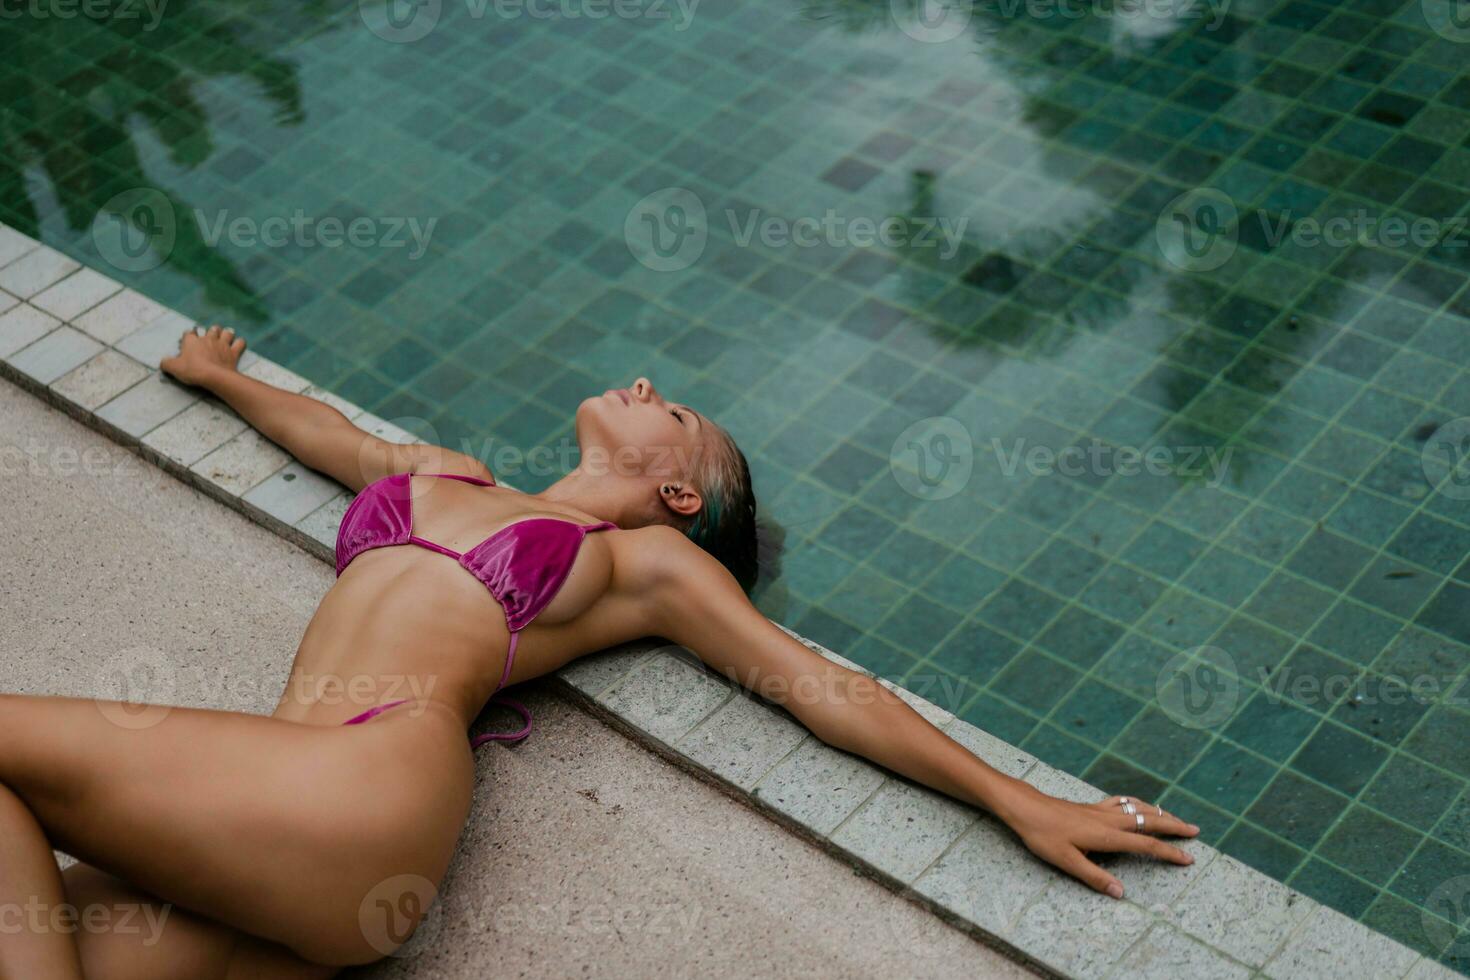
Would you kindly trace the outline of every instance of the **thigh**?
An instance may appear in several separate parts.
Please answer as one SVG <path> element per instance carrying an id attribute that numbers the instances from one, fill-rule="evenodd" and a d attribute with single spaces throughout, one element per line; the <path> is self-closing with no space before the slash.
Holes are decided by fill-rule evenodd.
<path id="1" fill-rule="evenodd" d="M 162 902 L 122 880 L 81 862 L 63 872 L 68 903 L 76 910 L 76 940 L 86 980 L 328 980 L 338 969 L 311 964 L 281 945 L 246 935 L 232 928 Z"/>
<path id="2" fill-rule="evenodd" d="M 0 695 L 0 779 L 27 803 L 56 847 L 165 901 L 266 940 L 282 943 L 311 961 L 341 965 L 371 961 L 390 951 L 366 935 L 359 919 L 366 904 L 401 900 L 380 893 L 405 883 L 438 887 L 469 809 L 473 765 L 464 733 L 447 710 L 397 708 L 364 725 L 325 727 L 228 712 L 175 708 L 121 715 L 113 702 Z M 423 893 L 405 906 L 422 907 Z"/>

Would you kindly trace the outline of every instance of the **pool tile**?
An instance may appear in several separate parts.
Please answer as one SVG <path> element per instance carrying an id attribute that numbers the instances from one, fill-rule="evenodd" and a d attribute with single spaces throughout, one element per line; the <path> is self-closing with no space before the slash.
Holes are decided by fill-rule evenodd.
<path id="1" fill-rule="evenodd" d="M 33 305 L 64 321 L 70 321 L 120 290 L 121 284 L 88 268 L 84 268 L 55 283 L 31 298 Z"/>
<path id="2" fill-rule="evenodd" d="M 750 789 L 770 769 L 808 736 L 807 730 L 785 713 L 737 694 L 723 705 L 693 731 L 683 737 L 677 744 L 691 759 L 744 789 Z"/>
<path id="3" fill-rule="evenodd" d="M 1266 965 L 1263 972 L 1274 980 L 1303 976 L 1325 975 L 1339 972 L 1345 964 L 1351 964 L 1352 970 L 1378 976 L 1401 977 L 1418 958 L 1413 951 L 1403 947 L 1383 944 L 1363 925 L 1331 909 L 1318 906 L 1308 917 L 1302 927 Z"/>
<path id="4" fill-rule="evenodd" d="M 1037 958 L 1050 968 L 1069 976 L 1102 976 L 1128 952 L 1150 927 L 1153 917 L 1128 901 L 1115 901 L 1094 893 L 1081 898 L 1070 881 L 1058 881 L 1037 900 L 1024 909 L 1014 928 L 1013 941 L 1038 950 Z"/>
<path id="5" fill-rule="evenodd" d="M 1006 827 L 990 817 L 981 815 L 962 836 L 912 884 L 915 891 L 993 934 L 1008 939 L 1014 934 L 1014 925 L 1028 903 L 1055 880 L 1055 876 L 1024 847 Z"/>
<path id="6" fill-rule="evenodd" d="M 245 430 L 248 424 L 226 405 L 214 398 L 204 398 L 148 433 L 142 442 L 183 466 L 189 467 Z"/>
<path id="7" fill-rule="evenodd" d="M 29 299 L 81 268 L 79 263 L 54 249 L 42 245 L 29 251 L 0 269 L 0 288 L 22 300 Z"/>
<path id="8" fill-rule="evenodd" d="M 1250 967 L 1261 967 L 1314 909 L 1314 903 L 1288 887 L 1273 882 L 1265 883 L 1247 866 L 1232 858 L 1223 855 L 1213 861 L 1185 892 L 1179 904 L 1164 911 L 1164 917 L 1189 934 L 1226 953 Z"/>
<path id="9" fill-rule="evenodd" d="M 1349 810 L 1316 851 L 1323 857 L 1371 882 L 1388 882 L 1418 845 L 1422 835 L 1361 807 L 1355 806 Z"/>
<path id="10" fill-rule="evenodd" d="M 124 338 L 156 320 L 167 312 L 166 308 L 133 289 L 124 289 L 75 318 L 73 322 L 77 328 L 105 344 L 115 345 Z"/>
<path id="11" fill-rule="evenodd" d="M 1125 975 L 1185 976 L 1202 980 L 1244 980 L 1252 975 L 1249 969 L 1168 925 L 1162 923 L 1154 925 L 1141 941 L 1127 952 L 1120 961 L 1118 969 Z"/>
<path id="12" fill-rule="evenodd" d="M 239 445 L 254 433 L 249 430 L 198 462 L 192 469 L 217 485 L 228 484 L 248 490 L 285 463 L 285 458 L 279 461 L 263 446 L 258 443 Z M 335 556 L 335 546 L 342 519 L 355 494 L 344 491 L 326 502 L 296 523 L 295 527 L 328 549 Z M 238 464 L 232 462 L 237 455 L 242 458 Z M 240 493 L 245 491 L 229 490 Z"/>
<path id="13" fill-rule="evenodd" d="M 1378 894 L 1376 887 L 1320 859 L 1312 858 L 1300 867 L 1288 882 L 1291 886 L 1326 906 L 1352 918 L 1358 918 L 1366 911 Z"/>
<path id="14" fill-rule="evenodd" d="M 672 743 L 732 696 L 729 688 L 717 678 L 690 663 L 686 657 L 662 651 L 650 657 L 614 687 L 598 696 L 597 700 L 606 704 L 644 731 L 663 741 Z"/>
<path id="15" fill-rule="evenodd" d="M 142 364 L 151 367 L 157 367 L 163 358 L 179 354 L 181 338 L 185 331 L 194 328 L 196 324 L 180 314 L 167 311 L 142 328 L 133 331 L 114 344 L 114 348 Z"/>
<path id="16" fill-rule="evenodd" d="M 808 738 L 760 778 L 752 791 L 765 803 L 821 833 L 829 834 L 866 800 L 885 781 L 882 773 L 848 753 L 841 752 L 814 738 Z"/>
<path id="17" fill-rule="evenodd" d="M 861 807 L 830 835 L 832 840 L 901 881 L 910 882 L 922 872 L 976 820 L 975 810 L 951 799 L 905 781 L 890 778 Z M 890 834 L 889 827 L 903 825 L 907 832 L 900 837 Z"/>
<path id="18" fill-rule="evenodd" d="M 110 349 L 104 349 L 94 357 L 52 382 L 52 389 L 68 400 L 88 410 L 93 410 L 144 378 L 149 372 L 136 362 Z"/>
<path id="19" fill-rule="evenodd" d="M 138 438 L 199 400 L 202 396 L 197 390 L 183 386 L 157 371 L 152 371 L 144 379 L 105 403 L 96 413 L 98 418 L 116 427 L 127 435 Z"/>
<path id="20" fill-rule="evenodd" d="M 253 487 L 241 499 L 288 525 L 293 525 L 341 492 L 341 485 L 298 463 L 293 461 Z"/>
<path id="21" fill-rule="evenodd" d="M 0 268 L 7 266 L 39 246 L 39 242 L 6 225 L 0 227 Z"/>
<path id="22" fill-rule="evenodd" d="M 14 354 L 7 359 L 11 366 L 39 383 L 47 385 L 89 360 L 103 349 L 96 341 L 69 326 L 63 324 Z"/>
<path id="23" fill-rule="evenodd" d="M 1310 849 L 1315 845 L 1348 807 L 1351 799 L 1284 769 L 1246 813 L 1247 818 L 1298 846 Z"/>
<path id="24" fill-rule="evenodd" d="M 29 305 L 22 304 L 15 306 L 0 316 L 0 358 L 11 361 L 16 353 L 41 338 L 61 325 L 59 320 Z"/>

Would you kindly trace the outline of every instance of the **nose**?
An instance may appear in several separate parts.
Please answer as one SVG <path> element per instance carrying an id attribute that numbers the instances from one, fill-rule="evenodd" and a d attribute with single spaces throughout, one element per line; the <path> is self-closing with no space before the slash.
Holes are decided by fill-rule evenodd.
<path id="1" fill-rule="evenodd" d="M 639 377 L 634 382 L 631 389 L 632 394 L 640 401 L 648 401 L 661 400 L 661 397 L 651 382 L 645 377 Z"/>

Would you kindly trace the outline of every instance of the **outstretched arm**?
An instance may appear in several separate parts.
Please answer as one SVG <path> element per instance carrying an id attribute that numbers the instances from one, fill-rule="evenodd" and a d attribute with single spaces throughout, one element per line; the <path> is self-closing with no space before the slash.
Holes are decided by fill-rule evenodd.
<path id="1" fill-rule="evenodd" d="M 179 354 L 162 359 L 160 368 L 184 383 L 202 386 L 218 396 L 261 433 L 309 467 L 329 475 L 356 492 L 381 477 L 403 472 L 451 473 L 493 479 L 487 467 L 472 456 L 422 443 L 397 444 L 377 437 L 353 425 L 338 409 L 308 396 L 288 392 L 238 372 L 237 363 L 245 348 L 245 340 L 216 325 L 202 335 L 190 330 L 183 332 Z"/>
<path id="2" fill-rule="evenodd" d="M 879 681 L 830 661 L 796 641 L 754 608 L 727 569 L 671 528 L 660 554 L 657 585 L 651 590 L 659 634 L 694 651 L 709 666 L 789 711 L 825 743 L 865 757 L 881 766 L 969 804 L 988 809 L 1010 826 L 1035 854 L 1102 892 L 1121 898 L 1122 884 L 1087 858 L 1086 852 L 1126 851 L 1147 854 L 1178 864 L 1193 863 L 1191 855 L 1154 837 L 1136 832 L 1136 817 L 1125 814 L 1116 800 L 1081 805 L 1046 795 L 1025 782 L 999 772 L 939 730 Z M 1148 809 L 1146 830 L 1176 836 L 1195 837 L 1199 828 Z"/>

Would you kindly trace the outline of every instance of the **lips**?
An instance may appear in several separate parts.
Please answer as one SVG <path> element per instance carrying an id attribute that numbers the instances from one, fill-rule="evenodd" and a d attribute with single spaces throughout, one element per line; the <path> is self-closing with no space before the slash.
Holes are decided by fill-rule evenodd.
<path id="1" fill-rule="evenodd" d="M 630 395 L 626 389 L 618 389 L 615 393 L 621 398 L 625 405 L 630 405 L 631 403 Z"/>

